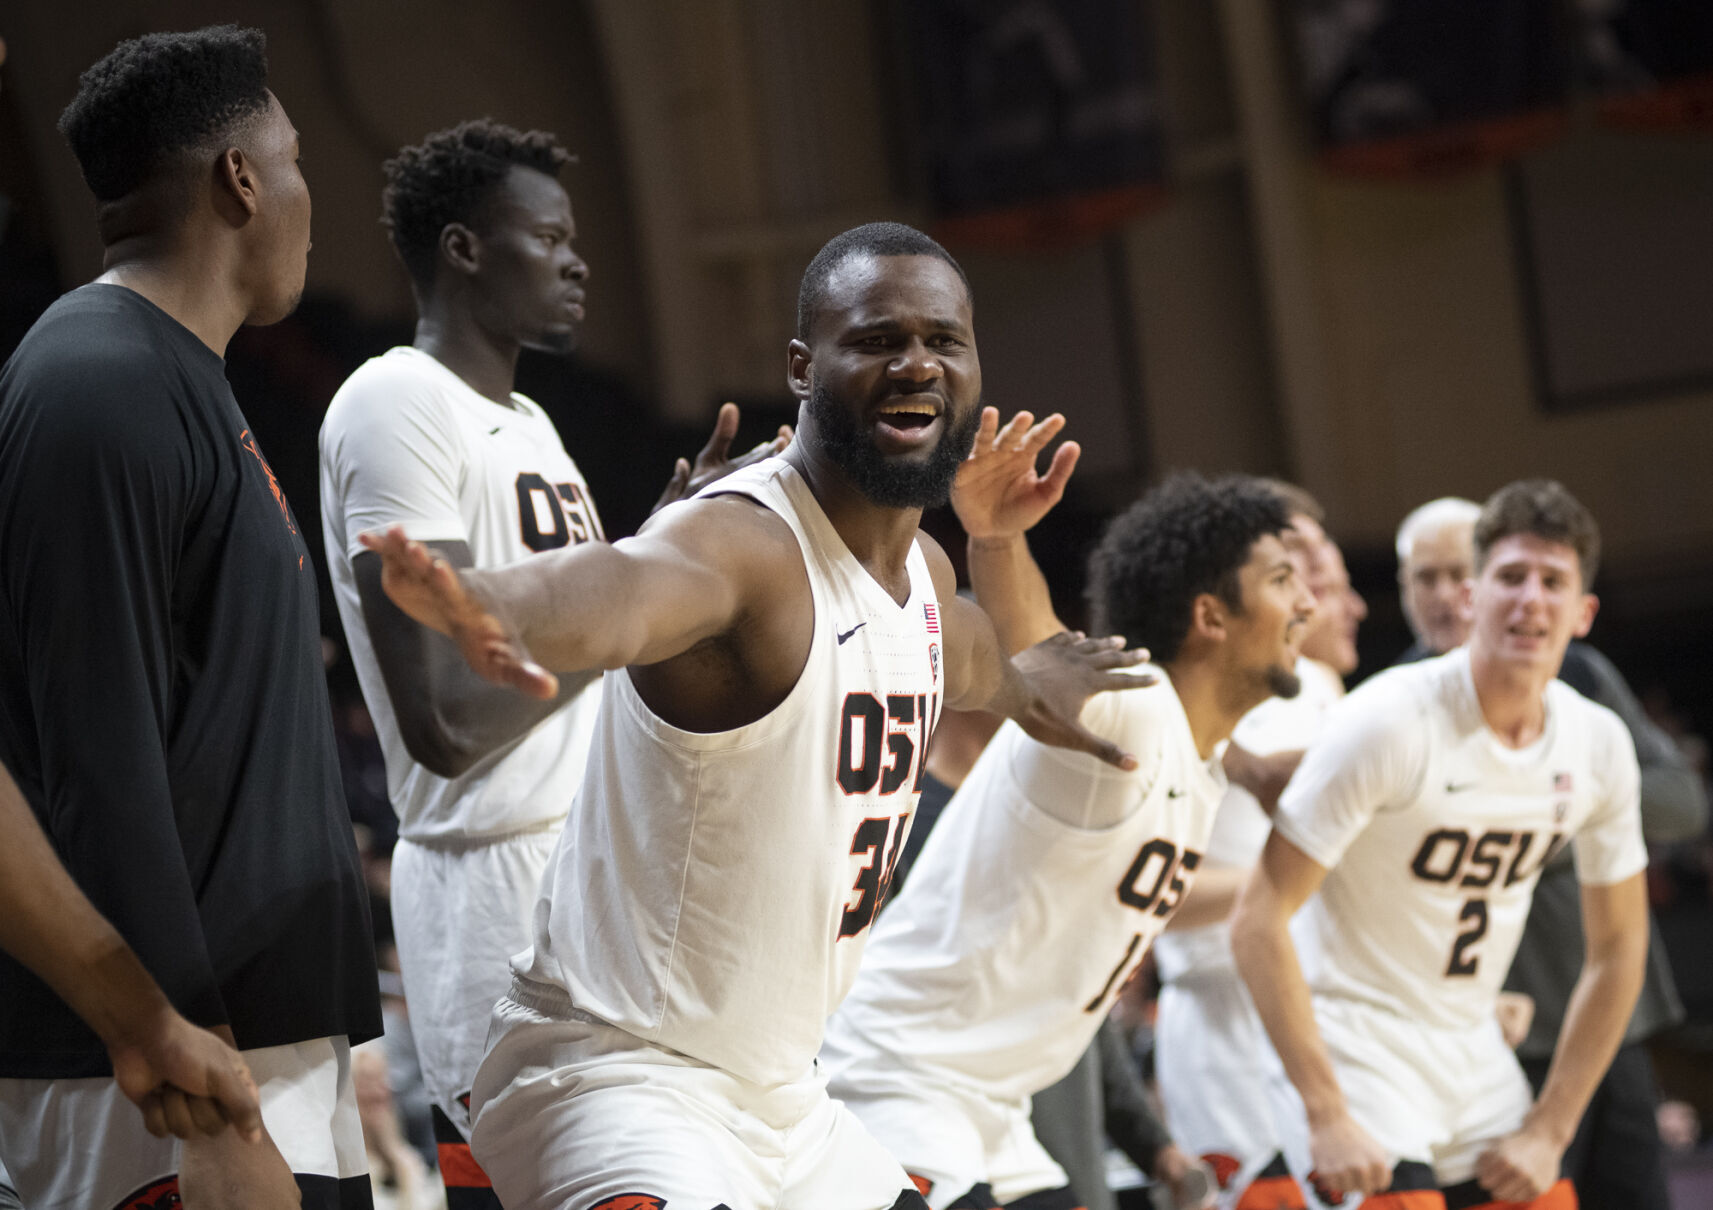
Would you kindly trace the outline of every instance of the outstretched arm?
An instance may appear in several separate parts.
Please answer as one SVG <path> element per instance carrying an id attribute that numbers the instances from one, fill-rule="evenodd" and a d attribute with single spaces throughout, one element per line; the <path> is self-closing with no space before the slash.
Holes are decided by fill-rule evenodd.
<path id="1" fill-rule="evenodd" d="M 230 1121 L 247 1140 L 259 1140 L 262 1129 L 256 1089 L 244 1060 L 226 1039 L 196 1027 L 179 1015 L 125 942 L 83 894 L 61 864 L 11 777 L 0 767 L 0 946 L 40 976 L 89 1024 L 107 1047 L 121 1091 L 142 1109 L 146 1127 L 158 1137 L 219 1133 Z"/>
<path id="2" fill-rule="evenodd" d="M 1241 894 L 1231 922 L 1231 941 L 1234 957 L 1286 1072 L 1302 1097 L 1308 1119 L 1313 1167 L 1321 1179 L 1334 1190 L 1367 1194 L 1384 1190 L 1390 1185 L 1391 1161 L 1382 1147 L 1352 1119 L 1313 1015 L 1311 997 L 1287 926 L 1291 917 L 1324 880 L 1327 871 L 1276 830 L 1270 835 L 1255 873 Z"/>
<path id="3" fill-rule="evenodd" d="M 756 585 L 764 585 L 782 556 L 781 524 L 769 522 L 773 515 L 737 497 L 718 497 L 661 514 L 637 536 L 610 546 L 594 543 L 539 555 L 502 569 L 459 572 L 396 529 L 362 535 L 363 544 L 382 557 L 384 591 L 411 618 L 456 640 L 466 660 L 483 677 L 544 699 L 558 690 L 557 673 L 656 663 L 733 626 Z"/>
<path id="4" fill-rule="evenodd" d="M 1476 1175 L 1484 1187 L 1501 1201 L 1526 1201 L 1539 1196 L 1558 1179 L 1560 1159 L 1621 1042 L 1643 982 L 1649 936 L 1644 872 L 1612 885 L 1582 887 L 1582 915 L 1586 941 L 1583 968 L 1572 994 L 1545 1084 L 1520 1130 L 1498 1142 L 1478 1159 Z"/>
<path id="5" fill-rule="evenodd" d="M 351 560 L 364 624 L 410 757 L 440 777 L 458 778 L 483 757 L 528 732 L 600 674 L 592 670 L 561 677 L 557 692 L 545 698 L 526 697 L 482 679 L 468 665 L 454 642 L 412 619 L 388 598 L 383 588 L 383 565 L 381 556 L 366 550 Z M 458 571 L 472 567 L 474 560 L 465 541 L 429 542 L 430 552 Z"/>
<path id="6" fill-rule="evenodd" d="M 1064 428 L 1064 417 L 1056 413 L 1035 424 L 1031 412 L 1020 411 L 1001 429 L 996 408 L 984 408 L 971 456 L 960 468 L 952 489 L 952 504 L 968 536 L 967 553 L 971 583 L 979 603 L 988 614 L 1006 653 L 1015 654 L 1065 629 L 1054 610 L 1046 581 L 1030 552 L 1025 534 L 1059 501 L 1081 451 L 1075 442 L 1065 442 L 1055 453 L 1044 476 L 1035 472 L 1040 452 Z"/>
<path id="7" fill-rule="evenodd" d="M 651 510 L 651 514 L 678 500 L 692 496 L 709 484 L 733 472 L 763 459 L 783 452 L 793 438 L 793 429 L 788 425 L 780 426 L 775 437 L 734 458 L 730 456 L 730 446 L 737 433 L 740 421 L 739 410 L 735 403 L 726 402 L 719 408 L 713 433 L 693 462 L 679 457 L 667 485 Z"/>

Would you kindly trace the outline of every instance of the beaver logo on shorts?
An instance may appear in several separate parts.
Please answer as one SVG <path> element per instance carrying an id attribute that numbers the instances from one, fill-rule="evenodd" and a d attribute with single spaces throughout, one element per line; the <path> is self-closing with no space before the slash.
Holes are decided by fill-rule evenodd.
<path id="1" fill-rule="evenodd" d="M 662 1210 L 667 1205 L 666 1200 L 651 1194 L 628 1192 L 609 1197 L 590 1207 L 589 1210 Z"/>
<path id="2" fill-rule="evenodd" d="M 182 1204 L 180 1196 L 177 1176 L 173 1175 L 156 1181 L 134 1192 L 120 1201 L 114 1210 L 181 1210 Z"/>

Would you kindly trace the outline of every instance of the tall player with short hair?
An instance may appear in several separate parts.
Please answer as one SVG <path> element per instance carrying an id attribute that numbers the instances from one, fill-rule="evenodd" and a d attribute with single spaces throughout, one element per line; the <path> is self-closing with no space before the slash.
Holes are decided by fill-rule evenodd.
<path id="1" fill-rule="evenodd" d="M 1231 932 L 1236 960 L 1306 1112 L 1311 1154 L 1292 1158 L 1333 1190 L 1363 1192 L 1372 1206 L 1463 1207 L 1509 1201 L 1556 1207 L 1575 1204 L 1558 1164 L 1591 1094 L 1617 1047 L 1640 987 L 1648 941 L 1635 750 L 1620 720 L 1554 679 L 1569 639 L 1587 632 L 1598 604 L 1588 590 L 1598 558 L 1598 532 L 1589 513 L 1557 482 L 1537 480 L 1509 484 L 1487 501 L 1477 525 L 1472 633 L 1467 646 L 1440 658 L 1389 670 L 1364 684 L 1337 708 L 1285 791 L 1259 869 L 1241 897 Z M 1547 1081 L 1535 1100 L 1493 1013 L 1542 866 L 1573 841 L 1587 935 L 1584 964 Z M 1286 922 L 1307 903 L 1296 929 L 1302 964 Z"/>
<path id="2" fill-rule="evenodd" d="M 939 244 L 900 224 L 868 224 L 829 241 L 804 273 L 787 380 L 801 402 L 798 436 L 788 450 L 658 514 L 635 539 L 544 554 L 502 571 L 456 573 L 395 532 L 367 539 L 386 559 L 386 590 L 415 618 L 457 638 L 468 660 L 487 675 L 540 695 L 555 684 L 524 652 L 557 670 L 609 668 L 591 761 L 536 911 L 535 950 L 520 959 L 476 1081 L 474 1147 L 508 1209 L 673 1206 L 872 1208 L 920 1204 L 899 1166 L 828 1096 L 814 1066 L 826 1019 L 848 988 L 914 809 L 922 757 L 942 703 L 1015 716 L 1035 734 L 1122 762 L 1118 749 L 1073 722 L 1089 692 L 1133 681 L 1114 672 L 1140 660 L 1109 642 L 1060 635 L 1008 662 L 980 609 L 956 598 L 950 561 L 918 528 L 922 507 L 942 501 L 979 423 L 981 383 L 969 291 L 961 270 Z"/>
<path id="3" fill-rule="evenodd" d="M 241 1048 L 257 1082 L 267 1138 L 252 1144 L 229 1131 L 179 1144 L 151 1137 L 121 1089 L 100 1039 L 47 986 L 6 957 L 0 965 L 0 1153 L 31 1210 L 166 1204 L 341 1207 L 367 1206 L 370 1196 L 348 1048 L 381 1030 L 367 899 L 340 782 L 320 646 L 318 590 L 301 531 L 225 378 L 224 351 L 240 325 L 276 323 L 295 307 L 306 279 L 311 208 L 292 124 L 268 86 L 263 33 L 227 26 L 127 40 L 87 71 L 60 122 L 97 202 L 105 272 L 47 309 L 0 373 L 0 752 L 67 870 L 183 1015 Z"/>
<path id="4" fill-rule="evenodd" d="M 1090 599 L 1097 626 L 1149 647 L 1161 673 L 1157 687 L 1092 700 L 1082 713 L 1085 726 L 1141 757 L 1135 770 L 1113 771 L 1088 756 L 1047 747 L 1010 724 L 1000 729 L 942 814 L 898 900 L 882 916 L 851 993 L 831 1020 L 821 1057 L 833 1092 L 898 1157 L 935 1210 L 1008 1206 L 1058 1210 L 1083 1204 L 1033 1133 L 1029 1099 L 1070 1070 L 1192 885 L 1225 784 L 1216 751 L 1241 716 L 1273 694 L 1296 694 L 1293 666 L 1314 602 L 1280 540 L 1290 521 L 1280 499 L 1258 479 L 1180 475 L 1155 488 L 1113 522 L 1091 558 Z M 968 534 L 971 581 L 1007 647 L 1019 651 L 1062 628 L 1024 535 L 1057 499 L 1078 451 L 1063 445 L 1044 479 L 1034 476 L 1035 454 L 1063 421 L 1055 416 L 1025 435 L 1028 414 L 998 433 L 991 412 L 952 497 Z"/>
<path id="5" fill-rule="evenodd" d="M 556 178 L 571 157 L 550 133 L 520 131 L 484 118 L 431 134 L 385 164 L 384 221 L 410 278 L 419 316 L 413 345 L 395 348 L 360 367 L 334 395 L 320 437 L 324 539 L 342 622 L 386 758 L 390 798 L 400 818 L 401 842 L 393 861 L 392 894 L 400 964 L 452 1210 L 497 1206 L 486 1177 L 469 1154 L 469 1097 L 493 1005 L 509 986 L 509 959 L 530 944 L 530 909 L 581 776 L 599 697 L 596 672 L 566 677 L 549 700 L 529 699 L 476 677 L 450 641 L 413 621 L 385 598 L 379 557 L 360 546 L 358 534 L 395 524 L 455 567 L 499 567 L 542 552 L 605 539 L 586 481 L 542 408 L 512 388 L 521 349 L 568 353 L 581 335 L 588 268 L 573 246 L 577 232 L 567 193 Z M 697 461 L 699 480 L 715 478 L 738 417 L 728 404 L 709 449 Z"/>

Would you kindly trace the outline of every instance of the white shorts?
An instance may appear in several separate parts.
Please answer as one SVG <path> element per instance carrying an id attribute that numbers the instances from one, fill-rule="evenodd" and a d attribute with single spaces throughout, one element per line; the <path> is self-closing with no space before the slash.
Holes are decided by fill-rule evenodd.
<path id="1" fill-rule="evenodd" d="M 61 1080 L 0 1079 L 0 1153 L 28 1210 L 120 1210 L 160 1205 L 169 1189 L 176 1192 L 179 1157 L 178 1140 L 155 1138 L 146 1131 L 140 1110 L 121 1093 L 111 1077 Z M 242 1052 L 258 1085 L 264 1125 L 303 1189 L 305 1210 L 369 1205 L 367 1161 L 351 1074 L 350 1049 L 344 1036 Z"/>
<path id="2" fill-rule="evenodd" d="M 1519 1129 L 1532 1103 L 1533 1093 L 1512 1050 L 1505 1044 L 1495 1015 L 1469 1031 L 1436 1029 L 1406 1020 L 1389 1011 L 1357 1002 L 1316 996 L 1314 1005 L 1317 1022 L 1353 1119 L 1385 1147 L 1393 1163 L 1413 1161 L 1430 1165 L 1441 1188 L 1472 1180 L 1477 1159 L 1490 1143 Z M 1287 1156 L 1295 1173 L 1305 1174 L 1309 1163 L 1305 1133 L 1303 1146 Z"/>
<path id="3" fill-rule="evenodd" d="M 785 1085 L 759 1086 L 679 1053 L 658 1047 L 581 1013 L 572 1019 L 546 1015 L 508 996 L 495 1007 L 492 1044 L 475 1082 L 472 1148 L 506 1210 L 612 1210 L 659 1205 L 705 1210 L 724 1204 L 737 1210 L 890 1210 L 910 1184 L 902 1169 L 842 1106 L 827 1097 L 824 1080 L 813 1071 Z M 511 995 L 531 998 L 520 982 Z"/>
<path id="4" fill-rule="evenodd" d="M 828 1089 L 900 1161 L 933 1210 L 941 1210 L 979 1184 L 989 1184 L 995 1199 L 1004 1205 L 1032 1193 L 1061 1188 L 1069 1183 L 1064 1170 L 1039 1143 L 1032 1126 L 1030 1100 L 1000 1100 L 963 1084 L 895 1070 L 880 1072 L 852 1067 L 841 1072 Z"/>
<path id="5" fill-rule="evenodd" d="M 395 849 L 392 871 L 392 914 L 402 979 L 426 1091 L 431 1101 L 467 1139 L 471 1120 L 466 1101 L 482 1056 L 494 1006 L 511 986 L 510 958 L 533 945 L 532 915 L 543 873 L 548 866 L 564 820 L 556 820 L 540 828 L 469 846 L 433 846 L 402 840 Z"/>
<path id="6" fill-rule="evenodd" d="M 1205 1158 L 1220 1179 L 1220 1210 L 1230 1210 L 1276 1157 L 1307 1150 L 1306 1122 L 1245 985 L 1232 969 L 1199 971 L 1163 986 L 1159 999 L 1155 1033 L 1156 1071 L 1167 1125 L 1175 1142 L 1188 1153 Z"/>

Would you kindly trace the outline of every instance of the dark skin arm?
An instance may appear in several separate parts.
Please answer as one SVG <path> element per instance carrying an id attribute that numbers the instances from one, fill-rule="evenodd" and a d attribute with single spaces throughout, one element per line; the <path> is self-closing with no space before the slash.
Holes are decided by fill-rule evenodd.
<path id="1" fill-rule="evenodd" d="M 555 694 L 545 699 L 526 697 L 482 679 L 468 666 L 454 641 L 412 620 L 387 597 L 382 585 L 382 563 L 379 556 L 366 550 L 353 559 L 353 569 L 368 634 L 410 756 L 439 777 L 454 778 L 462 775 L 486 755 L 519 738 L 569 700 L 600 673 L 595 669 L 563 677 Z M 466 569 L 474 565 L 466 542 L 433 542 L 431 551 L 453 568 Z"/>
<path id="2" fill-rule="evenodd" d="M 539 698 L 558 692 L 557 671 L 629 667 L 637 690 L 649 707 L 674 726 L 697 731 L 728 729 L 753 721 L 777 706 L 796 682 L 808 657 L 814 618 L 808 578 L 790 528 L 778 516 L 740 496 L 717 496 L 658 513 L 637 537 L 610 546 L 595 544 L 543 554 L 507 568 L 459 573 L 396 530 L 363 536 L 363 543 L 386 558 L 385 591 L 417 620 L 455 638 L 465 657 L 484 677 Z M 953 597 L 952 572 L 942 550 L 924 543 L 943 607 L 947 706 L 986 709 L 1011 717 L 1042 742 L 1083 750 L 1128 767 L 1129 758 L 1073 721 L 1090 693 L 1139 683 L 1119 670 L 1142 660 L 1109 642 L 1061 634 L 1010 661 L 1003 659 L 992 627 L 978 607 Z"/>

